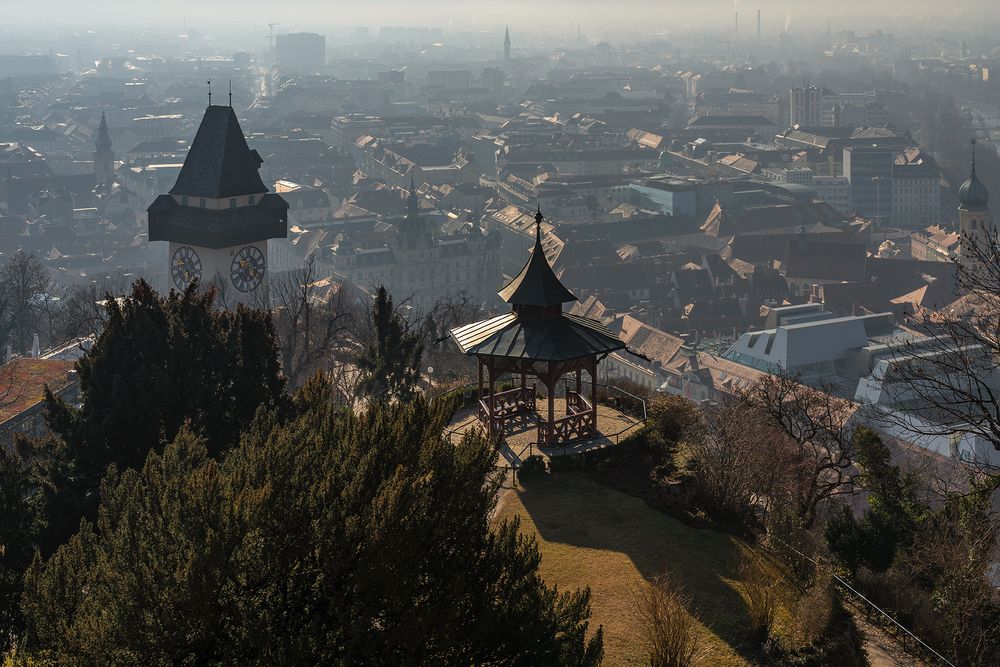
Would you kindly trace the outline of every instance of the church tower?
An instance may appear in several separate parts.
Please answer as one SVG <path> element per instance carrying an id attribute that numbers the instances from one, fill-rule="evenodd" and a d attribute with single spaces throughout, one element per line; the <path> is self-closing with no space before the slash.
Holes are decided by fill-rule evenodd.
<path id="1" fill-rule="evenodd" d="M 979 248 L 980 254 L 988 247 L 988 235 L 992 230 L 992 223 L 988 208 L 989 193 L 976 174 L 975 149 L 975 140 L 972 139 L 971 176 L 963 183 L 959 190 L 959 219 L 961 243 L 959 260 L 963 267 L 971 271 L 977 270 L 978 259 L 973 247 Z"/>
<path id="2" fill-rule="evenodd" d="M 110 183 L 114 176 L 114 154 L 112 148 L 112 143 L 109 134 L 105 115 L 102 111 L 102 114 L 95 143 L 95 149 L 92 155 L 97 185 L 106 185 Z"/>
<path id="3" fill-rule="evenodd" d="M 504 61 L 511 61 L 511 41 L 509 31 L 509 26 L 505 29 L 504 50 Z"/>
<path id="4" fill-rule="evenodd" d="M 149 240 L 169 242 L 169 274 L 171 286 L 183 290 L 193 281 L 214 282 L 228 294 L 234 294 L 237 302 L 252 302 L 267 288 L 267 239 L 287 237 L 287 202 L 279 195 L 270 193 L 258 173 L 262 160 L 257 151 L 249 148 L 232 107 L 209 104 L 174 186 L 168 194 L 160 195 L 148 208 Z"/>

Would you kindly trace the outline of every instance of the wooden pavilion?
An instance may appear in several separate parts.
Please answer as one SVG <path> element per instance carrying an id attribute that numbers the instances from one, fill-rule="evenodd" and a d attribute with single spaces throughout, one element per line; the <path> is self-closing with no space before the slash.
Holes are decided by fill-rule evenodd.
<path id="1" fill-rule="evenodd" d="M 452 329 L 449 333 L 464 354 L 477 356 L 479 372 L 479 417 L 490 437 L 501 434 L 507 421 L 526 416 L 537 418 L 537 441 L 539 445 L 555 444 L 597 435 L 597 368 L 600 361 L 612 351 L 623 349 L 625 345 L 614 333 L 597 321 L 563 312 L 562 305 L 578 300 L 558 279 L 544 255 L 541 238 L 542 213 L 536 213 L 536 239 L 531 255 L 520 273 L 499 292 L 499 296 L 513 307 L 509 313 Z M 575 374 L 575 389 L 567 388 L 565 393 L 566 415 L 556 418 L 555 400 L 559 379 L 570 373 Z M 528 375 L 536 378 L 546 387 L 547 405 L 544 414 L 537 411 L 535 385 L 526 383 Z M 496 392 L 498 378 L 510 373 L 518 384 L 514 388 Z M 583 370 L 590 376 L 591 392 L 588 400 L 583 389 Z"/>

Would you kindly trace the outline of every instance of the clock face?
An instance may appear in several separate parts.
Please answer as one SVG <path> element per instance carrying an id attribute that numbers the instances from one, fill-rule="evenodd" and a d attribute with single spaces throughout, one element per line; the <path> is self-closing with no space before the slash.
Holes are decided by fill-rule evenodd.
<path id="1" fill-rule="evenodd" d="M 200 279 L 202 275 L 202 266 L 200 258 L 194 249 L 189 246 L 182 246 L 174 252 L 171 262 L 171 277 L 176 287 L 181 290 L 185 289 L 193 282 Z"/>
<path id="2" fill-rule="evenodd" d="M 252 292 L 262 283 L 266 268 L 264 256 L 258 248 L 253 246 L 245 246 L 236 253 L 231 265 L 231 279 L 235 287 L 242 292 Z"/>

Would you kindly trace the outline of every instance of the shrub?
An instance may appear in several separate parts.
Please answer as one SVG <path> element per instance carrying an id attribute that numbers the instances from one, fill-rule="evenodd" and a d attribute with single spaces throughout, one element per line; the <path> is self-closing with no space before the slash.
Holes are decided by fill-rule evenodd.
<path id="1" fill-rule="evenodd" d="M 701 651 L 701 638 L 699 634 L 698 619 L 687 610 L 690 600 L 681 587 L 665 576 L 659 576 L 650 581 L 643 581 L 634 588 L 632 595 L 632 614 L 636 623 L 640 625 L 649 651 L 648 664 L 652 667 L 690 667 L 699 663 Z"/>
<path id="2" fill-rule="evenodd" d="M 536 477 L 545 473 L 546 469 L 545 461 L 543 457 L 536 454 L 528 457 L 522 461 L 521 465 L 518 469 L 518 475 L 523 479 Z"/>
<path id="3" fill-rule="evenodd" d="M 752 638 L 762 647 L 772 635 L 779 602 L 778 583 L 769 568 L 764 555 L 750 547 L 741 547 L 741 561 L 739 569 L 740 580 L 751 623 Z"/>
<path id="4" fill-rule="evenodd" d="M 647 404 L 647 413 L 650 422 L 665 440 L 671 443 L 675 443 L 681 439 L 699 422 L 700 416 L 697 406 L 690 401 L 680 396 L 656 394 L 649 398 Z"/>
<path id="5" fill-rule="evenodd" d="M 806 590 L 796 605 L 794 616 L 796 633 L 802 644 L 807 645 L 817 642 L 826 632 L 830 624 L 834 609 L 835 593 L 829 573 L 822 573 L 811 587 Z"/>

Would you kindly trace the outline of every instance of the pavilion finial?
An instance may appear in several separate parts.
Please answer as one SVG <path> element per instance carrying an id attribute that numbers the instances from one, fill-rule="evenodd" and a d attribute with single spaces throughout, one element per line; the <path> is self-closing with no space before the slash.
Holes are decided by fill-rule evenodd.
<path id="1" fill-rule="evenodd" d="M 975 147 L 977 142 L 974 137 L 970 139 L 971 151 L 971 165 L 972 173 L 975 173 L 976 160 L 975 159 Z"/>
<path id="2" fill-rule="evenodd" d="M 540 244 L 541 236 L 541 223 L 544 218 L 540 210 L 540 206 L 539 204 L 535 215 L 536 233 L 536 239 Z"/>
<path id="3" fill-rule="evenodd" d="M 211 106 L 212 100 L 211 102 L 212 97 L 211 86 L 211 80 L 207 80 L 208 92 L 208 105 Z"/>

